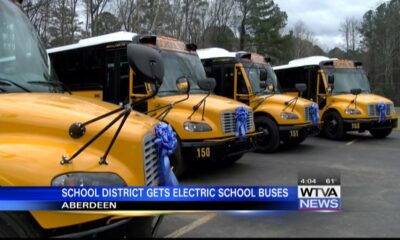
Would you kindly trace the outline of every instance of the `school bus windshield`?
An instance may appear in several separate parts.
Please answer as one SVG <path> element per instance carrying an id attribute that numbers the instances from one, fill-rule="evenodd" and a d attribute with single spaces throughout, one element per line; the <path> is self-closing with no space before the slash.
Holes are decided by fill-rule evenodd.
<path id="1" fill-rule="evenodd" d="M 161 54 L 164 60 L 165 75 L 164 76 L 163 82 L 159 90 L 158 95 L 162 96 L 179 94 L 176 84 L 176 80 L 184 77 L 187 78 L 190 84 L 190 93 L 201 93 L 206 94 L 207 92 L 200 89 L 198 82 L 199 81 L 206 79 L 206 75 L 204 69 L 200 60 L 198 56 L 192 54 L 177 52 L 166 51 L 162 51 Z"/>
<path id="2" fill-rule="evenodd" d="M 269 64 L 247 63 L 244 66 L 246 73 L 248 77 L 253 91 L 255 95 L 265 94 L 269 94 L 273 92 L 278 92 L 279 88 L 276 75 L 272 68 Z M 260 86 L 260 70 L 264 68 L 267 72 L 267 84 L 272 84 L 275 90 L 271 91 L 267 89 L 262 89 Z"/>
<path id="3" fill-rule="evenodd" d="M 369 82 L 366 75 L 364 71 L 360 69 L 334 69 L 330 70 L 326 70 L 325 72 L 327 79 L 329 75 L 334 75 L 334 86 L 332 92 L 333 95 L 344 94 L 352 93 L 351 92 L 352 89 L 361 89 L 363 93 L 370 93 L 370 87 Z"/>
<path id="4" fill-rule="evenodd" d="M 19 11 L 0 1 L 0 76 L 1 88 L 0 93 L 6 92 L 37 91 L 58 91 L 62 92 L 61 88 L 55 84 L 47 83 L 53 80 L 54 75 L 50 73 L 49 60 L 45 48 L 42 44 L 34 28 L 29 24 L 29 20 Z"/>

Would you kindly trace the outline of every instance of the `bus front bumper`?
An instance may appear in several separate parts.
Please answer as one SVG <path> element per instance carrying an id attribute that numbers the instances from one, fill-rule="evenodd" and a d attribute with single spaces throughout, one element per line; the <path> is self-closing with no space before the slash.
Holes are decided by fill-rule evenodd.
<path id="1" fill-rule="evenodd" d="M 398 124 L 398 119 L 396 118 L 392 118 L 394 119 L 387 119 L 383 122 L 379 122 L 378 119 L 345 119 L 343 120 L 344 126 L 344 130 L 347 131 L 354 131 L 363 132 L 367 130 L 374 129 L 380 129 L 397 128 Z"/>
<path id="2" fill-rule="evenodd" d="M 255 149 L 254 140 L 255 136 L 262 133 L 252 133 L 242 137 L 232 137 L 221 139 L 214 139 L 202 141 L 182 141 L 182 151 L 185 159 L 194 160 L 208 160 L 219 161 L 223 160 L 227 157 L 233 156 L 246 153 Z"/>
<path id="3" fill-rule="evenodd" d="M 317 125 L 308 124 L 305 124 L 301 125 L 280 126 L 279 129 L 281 139 L 287 139 L 300 138 L 304 138 L 308 136 L 314 136 L 318 134 L 320 130 L 319 126 Z"/>

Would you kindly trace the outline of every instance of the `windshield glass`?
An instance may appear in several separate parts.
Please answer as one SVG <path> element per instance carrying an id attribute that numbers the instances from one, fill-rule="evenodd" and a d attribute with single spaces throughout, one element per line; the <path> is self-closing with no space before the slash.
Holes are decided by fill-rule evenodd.
<path id="1" fill-rule="evenodd" d="M 162 96 L 180 94 L 177 88 L 176 84 L 176 80 L 186 76 L 190 84 L 190 93 L 201 93 L 206 94 L 207 92 L 200 89 L 197 82 L 206 79 L 206 75 L 202 64 L 198 56 L 192 54 L 177 52 L 166 51 L 162 51 L 161 54 L 164 60 L 164 65 L 165 73 L 164 77 L 163 82 L 159 90 L 158 95 Z"/>
<path id="2" fill-rule="evenodd" d="M 276 75 L 271 66 L 268 64 L 249 63 L 247 64 L 243 64 L 250 82 L 253 91 L 255 95 L 265 94 L 269 94 L 274 92 L 278 92 L 279 88 Z M 271 85 L 272 84 L 274 89 L 275 90 L 271 91 L 267 89 L 262 89 L 260 86 L 261 81 L 260 80 L 260 69 L 265 69 L 267 72 L 267 85 Z"/>
<path id="3" fill-rule="evenodd" d="M 0 87 L 4 90 L 0 92 L 26 92 L 27 90 L 33 92 L 62 92 L 61 87 L 50 83 L 42 83 L 55 80 L 55 74 L 50 72 L 49 59 L 46 50 L 32 25 L 21 10 L 10 1 L 0 1 Z"/>
<path id="4" fill-rule="evenodd" d="M 329 75 L 334 75 L 334 87 L 332 93 L 332 95 L 342 94 L 346 94 L 351 93 L 351 89 L 361 89 L 363 93 L 370 93 L 370 86 L 367 77 L 365 73 L 362 69 L 332 69 L 334 70 L 325 71 L 327 79 Z"/>

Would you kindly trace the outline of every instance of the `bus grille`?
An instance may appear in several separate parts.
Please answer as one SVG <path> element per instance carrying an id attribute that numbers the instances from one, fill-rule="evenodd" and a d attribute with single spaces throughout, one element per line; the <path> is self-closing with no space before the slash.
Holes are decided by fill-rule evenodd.
<path id="1" fill-rule="evenodd" d="M 311 121 L 312 117 L 310 113 L 311 104 L 310 106 L 306 106 L 304 109 L 304 113 L 305 121 Z"/>
<path id="2" fill-rule="evenodd" d="M 155 137 L 151 134 L 150 134 L 145 137 L 144 142 L 143 150 L 144 160 L 144 170 L 145 182 L 147 186 L 154 186 L 158 185 L 159 181 L 159 160 L 157 148 L 156 144 L 154 142 Z"/>
<path id="3" fill-rule="evenodd" d="M 372 117 L 377 116 L 378 116 L 378 111 L 377 104 L 369 104 L 368 107 L 368 116 Z M 386 104 L 386 115 L 391 115 L 391 114 L 394 110 L 394 105 L 392 104 Z"/>
<path id="4" fill-rule="evenodd" d="M 235 112 L 226 112 L 222 113 L 222 120 L 221 118 L 222 127 L 224 134 L 234 133 L 236 129 L 236 123 Z M 250 111 L 248 112 L 247 123 L 247 131 L 249 131 L 252 127 L 253 129 L 254 121 L 254 116 L 252 111 Z"/>

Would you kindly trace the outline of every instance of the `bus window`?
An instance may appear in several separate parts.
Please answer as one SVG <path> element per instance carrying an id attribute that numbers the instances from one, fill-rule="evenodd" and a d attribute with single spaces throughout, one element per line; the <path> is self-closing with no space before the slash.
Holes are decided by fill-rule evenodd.
<path id="1" fill-rule="evenodd" d="M 222 88 L 224 93 L 223 96 L 230 98 L 233 98 L 234 94 L 234 68 L 232 67 L 227 67 L 221 70 L 224 71 L 223 82 Z"/>
<path id="2" fill-rule="evenodd" d="M 120 81 L 119 82 L 119 95 L 118 93 L 119 98 L 119 102 L 122 102 L 127 103 L 129 94 L 129 73 L 130 67 L 128 62 L 127 55 L 121 53 L 119 67 L 120 72 L 119 77 Z"/>
<path id="3" fill-rule="evenodd" d="M 245 80 L 243 76 L 242 72 L 240 68 L 237 68 L 237 86 L 236 93 L 239 94 L 248 94 L 248 91 Z"/>
<path id="4" fill-rule="evenodd" d="M 211 70 L 212 74 L 207 75 L 215 78 L 216 80 L 216 86 L 214 89 L 214 93 L 218 94 L 216 95 L 221 95 L 225 96 L 225 92 L 223 87 L 224 83 L 222 78 L 221 77 L 223 71 L 223 67 L 219 66 L 215 66 L 213 67 L 209 67 L 213 69 Z"/>

